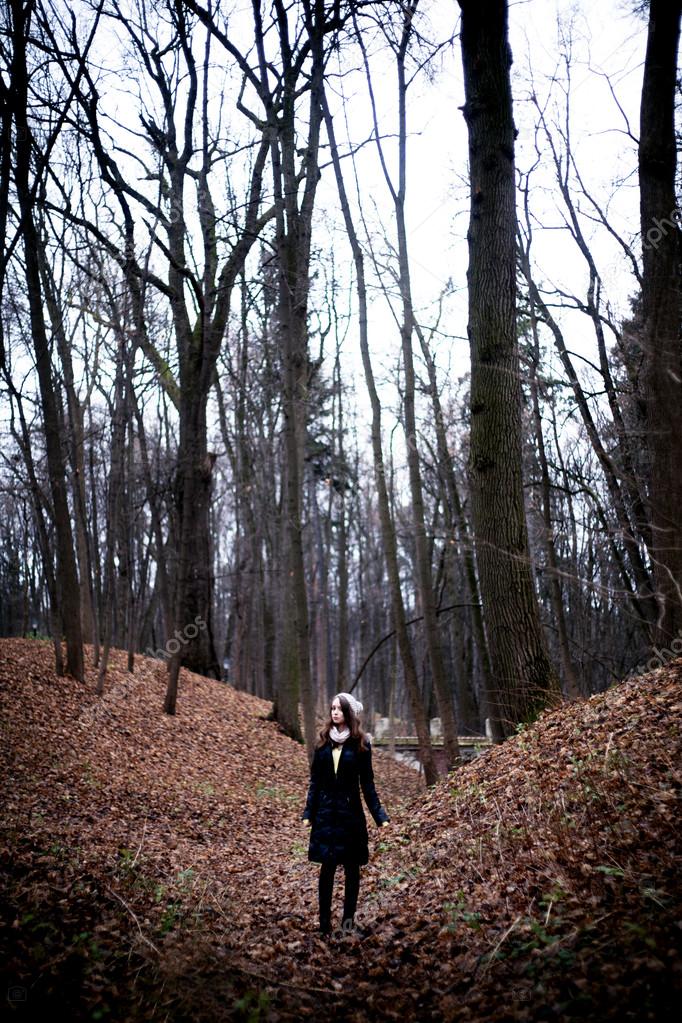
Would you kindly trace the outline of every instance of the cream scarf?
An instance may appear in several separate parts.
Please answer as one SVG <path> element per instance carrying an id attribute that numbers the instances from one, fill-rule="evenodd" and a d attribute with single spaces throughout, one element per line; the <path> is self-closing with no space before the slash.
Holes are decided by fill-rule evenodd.
<path id="1" fill-rule="evenodd" d="M 350 735 L 350 730 L 347 726 L 341 731 L 338 730 L 335 725 L 332 725 L 329 732 L 329 737 L 334 743 L 343 744 Z"/>

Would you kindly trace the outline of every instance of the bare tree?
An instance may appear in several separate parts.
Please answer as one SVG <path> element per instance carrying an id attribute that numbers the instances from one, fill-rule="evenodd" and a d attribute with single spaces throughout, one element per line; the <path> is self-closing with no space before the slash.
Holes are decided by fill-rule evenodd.
<path id="1" fill-rule="evenodd" d="M 436 784 L 438 772 L 431 745 L 428 719 L 422 701 L 414 658 L 409 636 L 401 585 L 395 529 L 392 522 L 381 431 L 382 411 L 374 377 L 369 347 L 367 315 L 367 294 L 363 254 L 353 219 L 342 171 L 333 122 L 324 91 L 321 98 L 337 186 L 346 228 L 353 255 L 358 297 L 359 335 L 364 374 L 372 411 L 371 438 L 375 481 L 376 485 L 383 547 L 389 583 L 392 618 L 403 667 L 409 703 L 415 724 L 427 785 Z"/>
<path id="2" fill-rule="evenodd" d="M 118 247 L 85 216 L 79 220 L 123 268 L 131 294 L 136 342 L 158 370 L 161 382 L 176 405 L 179 422 L 176 485 L 178 527 L 176 537 L 173 613 L 176 634 L 184 635 L 189 624 L 194 631 L 170 658 L 165 710 L 175 713 L 180 664 L 219 678 L 220 672 L 213 636 L 210 526 L 211 484 L 215 455 L 208 450 L 206 408 L 230 311 L 233 287 L 255 240 L 272 214 L 261 211 L 261 183 L 268 152 L 267 138 L 256 140 L 241 224 L 235 214 L 234 231 L 223 256 L 211 178 L 215 163 L 224 159 L 211 136 L 208 105 L 208 73 L 211 31 L 207 31 L 202 64 L 195 57 L 194 27 L 183 3 L 167 0 L 164 6 L 170 37 L 169 45 L 156 45 L 143 3 L 138 5 L 134 19 L 113 5 L 110 15 L 122 26 L 159 100 L 159 112 L 149 108 L 141 116 L 150 164 L 140 155 L 148 179 L 158 182 L 158 204 L 145 194 L 118 159 L 103 130 L 99 91 L 90 70 L 86 69 L 87 88 L 78 93 L 89 128 L 89 136 L 103 181 L 118 203 L 123 222 L 124 246 Z M 174 380 L 168 365 L 155 348 L 145 321 L 145 286 L 157 288 L 170 305 L 177 354 L 178 380 Z M 136 240 L 136 208 L 148 215 L 152 240 L 166 261 L 166 280 L 139 261 Z M 190 189 L 195 192 L 202 261 L 197 265 L 189 222 Z M 179 117 L 179 79 L 187 75 L 183 115 Z M 235 62 L 245 73 L 252 74 L 245 59 L 235 50 Z"/>
<path id="3" fill-rule="evenodd" d="M 57 546 L 57 567 L 56 580 L 67 651 L 66 672 L 83 681 L 84 668 L 79 585 L 67 493 L 65 461 L 61 440 L 62 435 L 58 399 L 53 378 L 51 356 L 44 305 L 41 266 L 45 259 L 35 215 L 34 206 L 47 156 L 62 126 L 63 110 L 42 149 L 30 122 L 29 85 L 30 70 L 27 46 L 36 4 L 13 0 L 10 6 L 12 55 L 8 86 L 3 81 L 4 121 L 3 142 L 6 147 L 12 144 L 7 119 L 13 117 L 15 132 L 14 178 L 20 219 L 18 233 L 23 244 L 25 281 L 43 416 L 49 476 Z"/>
<path id="4" fill-rule="evenodd" d="M 416 415 L 416 391 L 413 340 L 417 325 L 413 305 L 405 211 L 407 188 L 407 102 L 409 79 L 407 64 L 410 47 L 414 37 L 414 22 L 419 0 L 412 0 L 401 7 L 396 40 L 391 44 L 395 55 L 398 85 L 398 181 L 394 182 L 388 170 L 379 129 L 376 105 L 366 48 L 358 31 L 358 41 L 362 52 L 374 123 L 374 135 L 384 176 L 394 207 L 398 254 L 397 280 L 400 294 L 401 312 L 399 321 L 404 379 L 403 408 L 403 422 L 406 445 L 415 551 L 416 584 L 423 613 L 423 626 L 432 678 L 442 722 L 446 764 L 448 770 L 459 760 L 459 752 L 452 689 L 446 678 L 441 637 L 436 614 L 437 604 L 426 528 L 424 498 L 421 474 Z"/>

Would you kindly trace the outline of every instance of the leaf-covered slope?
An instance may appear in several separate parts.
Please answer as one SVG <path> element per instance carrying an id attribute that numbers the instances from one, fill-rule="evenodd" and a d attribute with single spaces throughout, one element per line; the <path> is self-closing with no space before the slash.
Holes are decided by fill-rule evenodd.
<path id="1" fill-rule="evenodd" d="M 390 978 L 427 996 L 428 1009 L 414 1002 L 418 1018 L 454 1018 L 497 1019 L 667 1019 L 682 990 L 680 943 L 682 923 L 682 851 L 679 816 L 682 775 L 682 665 L 678 663 L 624 683 L 586 701 L 561 708 L 452 775 L 428 794 L 384 859 L 384 870 L 393 869 L 394 893 L 383 898 L 377 920 L 382 942 L 391 944 L 395 968 Z"/>
<path id="2" fill-rule="evenodd" d="M 267 719 L 271 704 L 225 685 L 182 671 L 178 715 L 162 713 L 166 668 L 158 661 L 138 656 L 133 675 L 125 671 L 126 655 L 114 650 L 104 696 L 95 697 L 96 671 L 90 667 L 85 684 L 54 675 L 49 644 L 4 639 L 0 643 L 0 699 L 6 739 L 0 754 L 4 771 L 13 777 L 13 790 L 7 803 L 4 823 L 40 844 L 54 839 L 56 818 L 61 836 L 73 849 L 82 848 L 83 864 L 98 862 L 113 867 L 127 848 L 167 874 L 192 866 L 219 876 L 251 871 L 260 857 L 273 853 L 272 840 L 279 825 L 299 824 L 309 779 L 305 749 L 285 736 Z M 384 793 L 414 793 L 421 788 L 417 777 L 406 768 L 386 762 Z"/>
<path id="3" fill-rule="evenodd" d="M 562 708 L 459 770 L 426 795 L 414 771 L 376 755 L 377 788 L 391 815 L 391 829 L 371 828 L 371 861 L 363 871 L 358 920 L 365 934 L 323 940 L 315 933 L 317 869 L 306 860 L 306 837 L 299 821 L 309 775 L 305 751 L 265 719 L 269 704 L 218 683 L 182 672 L 178 716 L 169 719 L 161 710 L 165 682 L 162 664 L 139 657 L 134 676 L 127 675 L 124 655 L 116 652 L 105 698 L 95 698 L 96 672 L 91 669 L 84 685 L 54 676 L 48 644 L 6 639 L 0 642 L 1 764 L 9 784 L 0 826 L 0 854 L 5 865 L 0 932 L 7 985 L 26 991 L 26 1000 L 10 1006 L 26 1018 L 40 1018 L 60 1004 L 74 1019 L 300 1019 L 324 1014 L 335 1019 L 493 1020 L 668 1019 L 680 991 L 680 873 L 679 807 L 682 689 L 679 663 L 622 684 L 590 700 Z M 335 912 L 340 910 L 342 884 L 336 885 Z"/>

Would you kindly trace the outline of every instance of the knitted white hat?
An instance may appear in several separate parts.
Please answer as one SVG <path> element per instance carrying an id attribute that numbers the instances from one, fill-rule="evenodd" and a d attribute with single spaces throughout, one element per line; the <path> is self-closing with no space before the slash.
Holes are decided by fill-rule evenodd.
<path id="1" fill-rule="evenodd" d="M 343 697 L 349 704 L 355 715 L 359 717 L 363 709 L 363 704 L 350 694 L 345 692 L 337 693 L 337 697 Z"/>

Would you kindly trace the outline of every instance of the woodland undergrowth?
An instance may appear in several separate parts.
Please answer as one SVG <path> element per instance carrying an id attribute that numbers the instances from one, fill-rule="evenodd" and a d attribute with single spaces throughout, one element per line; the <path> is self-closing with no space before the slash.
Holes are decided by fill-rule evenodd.
<path id="1" fill-rule="evenodd" d="M 377 788 L 391 816 L 390 829 L 370 829 L 370 864 L 363 869 L 357 931 L 324 939 L 315 932 L 317 868 L 307 861 L 307 841 L 300 819 L 309 777 L 305 751 L 268 721 L 269 703 L 183 671 L 178 715 L 163 715 L 164 664 L 139 656 L 132 676 L 125 669 L 125 653 L 114 652 L 105 695 L 97 698 L 91 656 L 85 684 L 54 676 L 51 646 L 34 640 L 0 640 L 0 714 L 4 804 L 0 820 L 2 999 L 12 1019 L 47 1019 L 58 1013 L 72 1020 L 294 1020 L 319 1017 L 343 1020 L 671 1020 L 682 993 L 682 857 L 679 822 L 682 731 L 682 661 L 623 682 L 592 698 L 554 710 L 426 791 L 416 772 L 379 752 L 374 757 Z M 340 920 L 341 884 L 336 884 L 335 912 Z"/>

